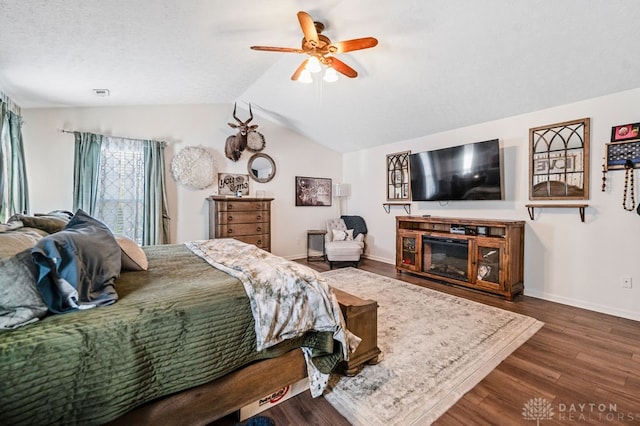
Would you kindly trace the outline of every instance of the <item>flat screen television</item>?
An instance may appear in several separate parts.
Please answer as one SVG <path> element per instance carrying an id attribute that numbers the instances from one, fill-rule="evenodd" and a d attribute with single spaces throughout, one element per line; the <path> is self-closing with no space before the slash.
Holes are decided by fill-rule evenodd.
<path id="1" fill-rule="evenodd" d="M 503 188 L 501 152 L 498 139 L 484 141 L 429 151 L 414 153 L 409 156 L 412 200 L 417 201 L 488 200 L 503 200 Z"/>

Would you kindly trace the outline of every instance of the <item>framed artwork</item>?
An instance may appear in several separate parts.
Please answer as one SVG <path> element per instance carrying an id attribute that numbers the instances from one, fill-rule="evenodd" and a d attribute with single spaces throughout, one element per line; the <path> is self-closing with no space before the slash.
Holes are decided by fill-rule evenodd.
<path id="1" fill-rule="evenodd" d="M 629 140 L 631 141 L 624 142 L 606 143 L 606 155 L 605 170 L 624 170 L 629 164 L 633 165 L 633 168 L 640 168 L 640 140 Z"/>
<path id="2" fill-rule="evenodd" d="M 410 200 L 411 196 L 410 189 L 410 171 L 409 156 L 411 152 L 409 151 L 395 153 L 386 155 L 387 179 L 387 201 L 395 201 Z"/>
<path id="3" fill-rule="evenodd" d="M 323 178 L 305 177 L 295 176 L 295 182 L 296 206 L 331 206 L 332 200 L 332 180 L 329 178 Z"/>
<path id="4" fill-rule="evenodd" d="M 530 185 L 529 200 L 582 200 L 589 199 L 589 156 L 590 122 L 589 118 L 575 120 L 533 128 L 529 130 L 530 147 L 529 170 Z"/>
<path id="5" fill-rule="evenodd" d="M 627 140 L 640 138 L 640 123 L 629 124 L 616 126 L 612 127 L 611 142 L 617 142 Z"/>
<path id="6" fill-rule="evenodd" d="M 218 195 L 237 195 L 239 190 L 242 196 L 249 195 L 249 174 L 244 174 L 218 173 Z"/>

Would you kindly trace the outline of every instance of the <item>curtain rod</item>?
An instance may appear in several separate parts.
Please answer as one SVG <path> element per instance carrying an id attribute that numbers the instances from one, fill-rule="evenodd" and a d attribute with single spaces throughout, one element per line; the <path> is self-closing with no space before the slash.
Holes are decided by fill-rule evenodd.
<path id="1" fill-rule="evenodd" d="M 103 136 L 120 139 L 139 140 L 139 141 L 150 140 L 157 142 L 159 142 L 165 145 L 168 143 L 165 141 L 158 140 L 152 139 L 144 139 L 138 138 L 124 137 L 109 135 L 101 135 L 103 134 L 94 133 L 95 134 L 99 134 L 97 135 Z M 61 133 L 68 133 L 72 134 L 76 133 L 76 131 L 69 130 L 65 129 L 59 129 L 60 134 Z M 83 132 L 77 131 L 77 132 L 82 133 L 92 133 L 94 132 Z"/>
<path id="2" fill-rule="evenodd" d="M 3 102 L 7 104 L 8 110 L 21 117 L 21 108 L 10 98 L 3 92 L 0 91 L 0 100 Z"/>

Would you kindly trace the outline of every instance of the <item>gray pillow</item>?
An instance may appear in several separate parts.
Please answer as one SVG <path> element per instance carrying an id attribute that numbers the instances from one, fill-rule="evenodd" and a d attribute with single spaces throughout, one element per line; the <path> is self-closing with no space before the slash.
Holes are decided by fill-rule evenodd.
<path id="1" fill-rule="evenodd" d="M 63 230 L 41 239 L 32 250 L 33 259 L 38 267 L 37 288 L 52 313 L 62 313 L 73 310 L 111 304 L 118 300 L 114 282 L 120 274 L 121 264 L 121 250 L 108 226 L 79 209 Z"/>
<path id="2" fill-rule="evenodd" d="M 21 221 L 25 227 L 40 229 L 50 234 L 60 231 L 68 224 L 69 218 L 61 215 L 52 213 L 52 214 L 30 216 L 21 214 L 13 215 L 9 220 L 9 222 L 14 221 Z"/>
<path id="3" fill-rule="evenodd" d="M 22 227 L 4 232 L 0 232 L 0 260 L 6 260 L 25 250 L 30 249 L 42 238 L 48 235 L 46 232 L 33 228 L 27 228 Z"/>
<path id="4" fill-rule="evenodd" d="M 47 314 L 47 306 L 42 299 L 36 287 L 37 269 L 31 258 L 31 249 L 27 249 L 8 259 L 0 259 L 0 330 L 4 330 L 16 328 L 38 320 Z"/>

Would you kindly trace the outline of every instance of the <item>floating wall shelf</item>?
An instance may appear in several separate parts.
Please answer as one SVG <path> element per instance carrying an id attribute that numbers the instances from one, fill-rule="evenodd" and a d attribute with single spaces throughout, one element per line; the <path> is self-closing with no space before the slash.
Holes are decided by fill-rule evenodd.
<path id="1" fill-rule="evenodd" d="M 392 206 L 402 206 L 407 214 L 411 214 L 411 203 L 383 203 L 383 208 L 385 209 L 386 213 L 390 213 L 390 210 Z"/>
<path id="2" fill-rule="evenodd" d="M 530 218 L 534 221 L 534 209 L 537 208 L 577 208 L 579 211 L 581 222 L 585 222 L 585 208 L 589 206 L 586 204 L 526 204 Z"/>

